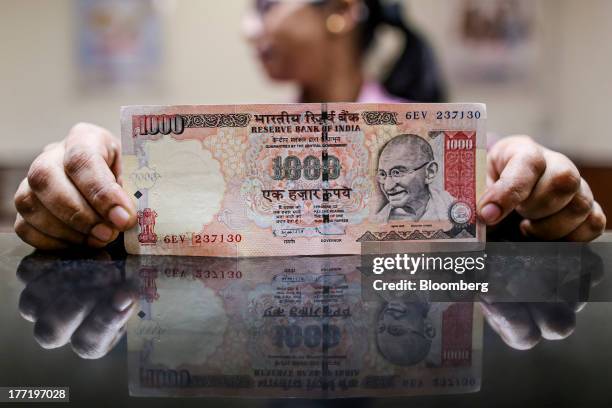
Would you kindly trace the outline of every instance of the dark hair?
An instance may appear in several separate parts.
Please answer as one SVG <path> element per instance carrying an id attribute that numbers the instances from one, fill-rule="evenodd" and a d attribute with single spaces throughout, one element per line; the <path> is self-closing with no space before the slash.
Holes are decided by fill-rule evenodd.
<path id="1" fill-rule="evenodd" d="M 383 83 L 386 90 L 392 95 L 415 102 L 444 102 L 446 98 L 445 85 L 432 49 L 428 42 L 419 34 L 412 29 L 404 22 L 401 5 L 397 2 L 390 4 L 384 4 L 379 0 L 363 0 L 364 4 L 367 9 L 365 13 L 365 19 L 361 24 L 361 41 L 362 49 L 367 49 L 372 43 L 377 28 L 384 24 L 400 29 L 405 37 L 405 46 L 403 51 Z"/>

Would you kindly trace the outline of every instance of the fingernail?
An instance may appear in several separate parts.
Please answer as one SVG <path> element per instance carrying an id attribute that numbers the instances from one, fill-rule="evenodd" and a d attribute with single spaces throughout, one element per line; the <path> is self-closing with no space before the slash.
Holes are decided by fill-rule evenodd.
<path id="1" fill-rule="evenodd" d="M 114 206 L 110 211 L 108 216 L 111 222 L 120 229 L 122 229 L 126 226 L 129 221 L 130 217 L 129 213 L 123 208 L 120 206 Z"/>
<path id="2" fill-rule="evenodd" d="M 497 205 L 493 203 L 489 203 L 484 206 L 480 211 L 480 216 L 487 224 L 491 224 L 498 220 L 502 213 L 501 208 Z"/>
<path id="3" fill-rule="evenodd" d="M 112 307 L 118 312 L 123 312 L 129 308 L 133 304 L 133 300 L 131 296 L 127 293 L 123 292 L 118 292 L 113 296 L 112 303 Z"/>
<path id="4" fill-rule="evenodd" d="M 530 229 L 531 223 L 529 220 L 525 219 L 520 223 L 519 227 L 522 234 L 527 237 L 530 237 Z"/>
<path id="5" fill-rule="evenodd" d="M 113 233 L 113 230 L 106 225 L 104 224 L 97 224 L 90 232 L 94 237 L 101 241 L 105 242 L 109 241 L 112 237 Z"/>

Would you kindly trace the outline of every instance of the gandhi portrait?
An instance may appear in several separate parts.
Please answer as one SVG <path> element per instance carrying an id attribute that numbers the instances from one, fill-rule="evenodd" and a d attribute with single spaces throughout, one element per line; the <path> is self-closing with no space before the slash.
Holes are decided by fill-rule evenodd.
<path id="1" fill-rule="evenodd" d="M 448 192 L 433 188 L 432 184 L 438 174 L 440 167 L 434 156 L 434 151 L 428 141 L 418 135 L 410 134 L 402 134 L 391 139 L 381 149 L 377 164 L 376 181 L 380 190 L 386 201 L 385 205 L 377 212 L 374 218 L 377 222 L 384 223 L 392 221 L 441 221 L 449 219 L 449 209 L 455 200 Z"/>
<path id="2" fill-rule="evenodd" d="M 429 308 L 427 303 L 417 302 L 404 302 L 399 299 L 385 304 L 379 315 L 376 337 L 377 349 L 385 359 L 393 364 L 401 366 L 408 366 L 418 364 L 426 358 L 431 348 L 433 335 L 435 337 L 435 331 L 427 319 Z"/>

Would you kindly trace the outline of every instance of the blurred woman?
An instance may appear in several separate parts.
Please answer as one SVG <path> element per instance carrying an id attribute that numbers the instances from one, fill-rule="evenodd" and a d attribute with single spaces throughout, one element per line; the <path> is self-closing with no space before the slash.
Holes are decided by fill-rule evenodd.
<path id="1" fill-rule="evenodd" d="M 445 98 L 444 85 L 432 51 L 427 42 L 405 23 L 399 3 L 385 4 L 378 0 L 299 0 L 295 1 L 255 0 L 254 12 L 245 18 L 244 31 L 256 50 L 258 56 L 267 74 L 272 80 L 296 82 L 301 92 L 300 102 L 395 102 L 400 101 L 443 102 Z M 364 56 L 373 43 L 376 30 L 385 25 L 399 29 L 404 38 L 404 49 L 384 82 L 380 84 L 365 75 L 363 69 Z"/>

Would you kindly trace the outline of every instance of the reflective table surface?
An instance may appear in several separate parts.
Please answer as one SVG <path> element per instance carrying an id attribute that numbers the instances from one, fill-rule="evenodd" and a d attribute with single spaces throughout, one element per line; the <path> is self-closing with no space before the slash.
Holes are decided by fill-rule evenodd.
<path id="1" fill-rule="evenodd" d="M 1 310 L 0 386 L 68 386 L 72 403 L 90 406 L 349 406 L 556 406 L 612 406 L 612 384 L 609 374 L 612 356 L 612 295 L 609 276 L 597 276 L 590 285 L 600 285 L 596 302 L 571 302 L 561 307 L 551 303 L 528 304 L 506 303 L 481 307 L 479 302 L 444 304 L 402 297 L 362 300 L 358 257 L 301 257 L 286 259 L 231 259 L 127 256 L 119 247 L 91 254 L 80 251 L 60 255 L 38 254 L 12 234 L 0 234 Z M 608 235 L 602 241 L 612 242 Z"/>

